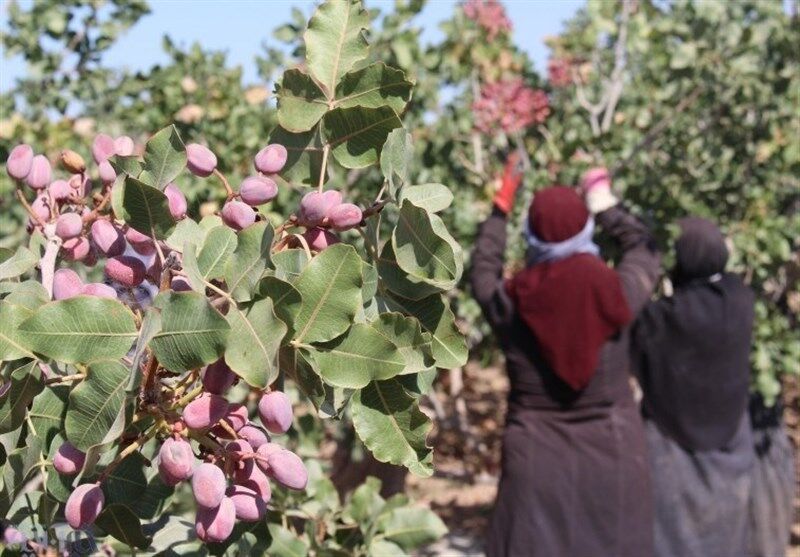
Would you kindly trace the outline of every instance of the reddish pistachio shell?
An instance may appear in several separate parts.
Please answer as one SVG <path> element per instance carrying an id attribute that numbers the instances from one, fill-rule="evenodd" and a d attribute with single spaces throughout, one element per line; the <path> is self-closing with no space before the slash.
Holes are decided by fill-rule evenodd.
<path id="1" fill-rule="evenodd" d="M 125 240 L 124 236 L 119 228 L 110 222 L 104 219 L 98 219 L 93 222 L 91 228 L 91 238 L 94 245 L 100 252 L 109 257 L 120 255 L 125 251 Z"/>
<path id="2" fill-rule="evenodd" d="M 155 242 L 151 241 L 146 243 L 135 243 L 129 244 L 135 253 L 144 257 L 148 257 L 153 256 L 156 252 Z"/>
<path id="3" fill-rule="evenodd" d="M 268 456 L 268 475 L 284 486 L 291 489 L 298 490 L 304 490 L 308 481 L 308 474 L 305 466 L 300 458 L 292 452 L 286 449 L 273 453 Z"/>
<path id="4" fill-rule="evenodd" d="M 202 541 L 211 543 L 225 541 L 231 534 L 235 523 L 236 513 L 236 508 L 233 501 L 229 497 L 224 497 L 221 501 L 218 507 L 210 509 L 197 508 L 195 528 L 197 535 Z"/>
<path id="5" fill-rule="evenodd" d="M 340 231 L 348 230 L 357 226 L 361 223 L 363 217 L 361 209 L 356 205 L 349 203 L 343 203 L 332 208 L 328 216 L 331 225 L 335 230 Z"/>
<path id="6" fill-rule="evenodd" d="M 178 219 L 185 217 L 187 209 L 187 202 L 185 197 L 181 190 L 173 183 L 169 183 L 164 190 L 164 193 L 168 199 L 169 209 L 173 218 Z"/>
<path id="7" fill-rule="evenodd" d="M 187 162 L 187 167 L 190 172 L 200 177 L 206 177 L 212 174 L 217 165 L 217 158 L 211 150 L 202 145 L 194 143 L 186 146 Z"/>
<path id="8" fill-rule="evenodd" d="M 270 440 L 264 431 L 249 423 L 237 431 L 238 435 L 249 443 L 255 450 L 259 449 L 262 445 L 267 444 Z"/>
<path id="9" fill-rule="evenodd" d="M 206 393 L 191 402 L 184 408 L 183 417 L 185 424 L 191 429 L 205 429 L 210 427 L 215 424 L 227 414 L 228 408 L 228 402 L 223 398 L 217 395 Z"/>
<path id="10" fill-rule="evenodd" d="M 192 290 L 192 288 L 188 281 L 184 277 L 176 276 L 172 278 L 170 284 L 170 289 L 176 292 L 187 292 Z"/>
<path id="11" fill-rule="evenodd" d="M 84 175 L 76 174 L 70 177 L 68 183 L 78 197 L 87 197 L 91 191 L 91 183 L 88 176 Z"/>
<path id="12" fill-rule="evenodd" d="M 89 283 L 84 285 L 81 291 L 81 294 L 86 295 L 112 299 L 117 299 L 117 291 L 112 287 L 103 283 Z"/>
<path id="13" fill-rule="evenodd" d="M 283 168 L 287 160 L 288 153 L 285 147 L 279 144 L 271 144 L 259 151 L 255 157 L 254 164 L 256 170 L 265 174 L 274 174 L 280 172 Z"/>
<path id="14" fill-rule="evenodd" d="M 256 214 L 250 206 L 240 201 L 229 201 L 222 207 L 221 216 L 224 223 L 228 226 L 236 230 L 241 230 L 251 225 L 255 222 Z"/>
<path id="15" fill-rule="evenodd" d="M 32 202 L 31 206 L 32 210 L 42 221 L 47 222 L 49 221 L 51 216 L 50 209 L 51 206 L 49 198 L 45 195 L 40 195 Z"/>
<path id="16" fill-rule="evenodd" d="M 53 281 L 53 300 L 63 300 L 80 294 L 84 285 L 77 273 L 70 269 L 64 268 L 55 271 Z"/>
<path id="17" fill-rule="evenodd" d="M 253 466 L 248 470 L 237 470 L 234 475 L 236 484 L 252 489 L 257 493 L 266 504 L 271 500 L 271 489 L 268 478 L 262 470 L 257 466 Z"/>
<path id="18" fill-rule="evenodd" d="M 226 488 L 226 480 L 223 471 L 216 465 L 209 463 L 201 463 L 194 471 L 192 479 L 192 490 L 197 504 L 201 507 L 209 509 L 217 507 L 223 498 Z"/>
<path id="19" fill-rule="evenodd" d="M 57 450 L 53 460 L 54 467 L 58 473 L 67 476 L 71 476 L 76 474 L 82 469 L 85 462 L 86 455 L 68 442 L 64 442 Z"/>
<path id="20" fill-rule="evenodd" d="M 2 538 L 2 543 L 5 543 L 7 545 L 22 545 L 27 543 L 28 539 L 21 531 L 14 527 L 9 524 L 4 528 Z"/>
<path id="21" fill-rule="evenodd" d="M 41 189 L 46 188 L 51 181 L 52 172 L 49 160 L 43 155 L 38 155 L 33 157 L 30 170 L 25 179 L 27 184 L 34 189 Z"/>
<path id="22" fill-rule="evenodd" d="M 195 458 L 190 443 L 182 438 L 175 438 L 169 437 L 162 445 L 159 452 L 159 473 L 168 485 L 175 485 L 179 482 L 187 479 L 192 476 Z"/>
<path id="23" fill-rule="evenodd" d="M 114 141 L 114 150 L 116 155 L 121 156 L 133 156 L 135 149 L 135 145 L 133 139 L 128 136 L 119 136 Z"/>
<path id="24" fill-rule="evenodd" d="M 12 149 L 6 162 L 6 170 L 9 176 L 16 180 L 24 180 L 30 172 L 34 156 L 33 148 L 26 144 L 21 144 Z"/>
<path id="25" fill-rule="evenodd" d="M 81 234 L 83 226 L 83 221 L 81 216 L 76 213 L 63 213 L 58 218 L 56 222 L 55 233 L 61 238 L 65 240 L 79 236 Z"/>
<path id="26" fill-rule="evenodd" d="M 236 518 L 244 522 L 255 522 L 260 520 L 265 516 L 266 510 L 266 504 L 257 492 L 247 487 L 234 485 L 228 488 L 226 494 L 233 502 L 236 514 Z"/>
<path id="27" fill-rule="evenodd" d="M 140 232 L 133 228 L 128 227 L 125 232 L 125 236 L 129 243 L 134 244 L 147 243 L 151 243 L 152 239 L 148 236 Z"/>
<path id="28" fill-rule="evenodd" d="M 52 200 L 61 201 L 68 199 L 73 193 L 73 189 L 66 180 L 55 180 L 49 185 L 47 189 Z"/>
<path id="29" fill-rule="evenodd" d="M 82 261 L 89 255 L 90 249 L 90 244 L 87 238 L 83 237 L 76 237 L 64 241 L 62 245 L 62 252 L 65 259 L 75 261 Z"/>
<path id="30" fill-rule="evenodd" d="M 323 192 L 312 191 L 303 196 L 301 200 L 298 220 L 301 225 L 309 227 L 318 226 L 322 224 L 324 219 L 329 216 L 330 211 L 342 201 L 341 193 L 336 190 L 328 190 Z"/>
<path id="31" fill-rule="evenodd" d="M 219 395 L 223 394 L 236 381 L 236 375 L 232 372 L 222 358 L 216 362 L 208 366 L 204 372 L 202 378 L 202 382 L 204 389 L 208 392 Z"/>
<path id="32" fill-rule="evenodd" d="M 77 487 L 68 498 L 65 509 L 65 517 L 72 528 L 77 529 L 82 529 L 93 524 L 99 514 L 102 510 L 105 502 L 103 492 L 98 484 L 82 484 Z"/>
<path id="33" fill-rule="evenodd" d="M 293 418 L 292 404 L 286 394 L 280 391 L 271 391 L 263 395 L 259 402 L 258 409 L 261 420 L 266 429 L 272 433 L 281 434 L 286 432 L 291 426 Z"/>
<path id="34" fill-rule="evenodd" d="M 228 412 L 223 419 L 231 430 L 238 431 L 248 422 L 248 412 L 246 407 L 241 404 L 230 404 Z M 226 428 L 219 424 L 212 429 L 212 433 L 223 438 L 231 438 L 231 435 Z"/>
<path id="35" fill-rule="evenodd" d="M 116 179 L 117 175 L 115 170 L 108 160 L 106 160 L 99 163 L 98 166 L 99 177 L 104 184 L 108 184 L 113 183 Z"/>
<path id="36" fill-rule="evenodd" d="M 284 450 L 283 447 L 271 442 L 268 442 L 258 447 L 256 460 L 259 466 L 266 472 L 269 468 L 268 459 L 271 454 Z"/>
<path id="37" fill-rule="evenodd" d="M 98 165 L 116 154 L 116 147 L 113 138 L 106 134 L 98 134 L 93 141 L 92 150 L 92 154 L 95 161 Z"/>
<path id="38" fill-rule="evenodd" d="M 134 257 L 122 255 L 110 258 L 107 260 L 104 271 L 105 276 L 129 288 L 137 286 L 144 280 L 146 273 L 146 268 L 140 259 Z"/>
<path id="39" fill-rule="evenodd" d="M 323 250 L 332 245 L 340 242 L 340 240 L 336 234 L 322 228 L 312 228 L 303 233 L 302 235 L 311 249 L 318 252 Z"/>
<path id="40" fill-rule="evenodd" d="M 278 188 L 276 183 L 270 178 L 262 176 L 252 176 L 245 179 L 240 186 L 239 194 L 243 202 L 251 206 L 257 206 L 268 202 L 274 199 L 278 193 Z"/>

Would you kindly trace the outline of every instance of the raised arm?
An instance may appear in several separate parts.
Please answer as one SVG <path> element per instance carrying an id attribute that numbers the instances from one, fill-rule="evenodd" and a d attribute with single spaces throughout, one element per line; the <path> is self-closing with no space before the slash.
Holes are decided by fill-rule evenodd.
<path id="1" fill-rule="evenodd" d="M 608 235 L 619 244 L 623 252 L 621 260 L 615 268 L 621 280 L 630 311 L 637 315 L 650 298 L 661 273 L 661 257 L 649 228 L 623 208 L 611 191 L 610 178 L 606 169 L 596 168 L 586 173 L 581 182 L 588 208 L 596 215 L 597 222 Z"/>
<path id="2" fill-rule="evenodd" d="M 476 240 L 472 260 L 471 283 L 473 296 L 480 306 L 487 320 L 493 328 L 499 328 L 510 322 L 513 315 L 513 305 L 505 291 L 502 277 L 506 242 L 506 214 L 500 209 L 495 206 L 491 214 L 481 226 Z"/>

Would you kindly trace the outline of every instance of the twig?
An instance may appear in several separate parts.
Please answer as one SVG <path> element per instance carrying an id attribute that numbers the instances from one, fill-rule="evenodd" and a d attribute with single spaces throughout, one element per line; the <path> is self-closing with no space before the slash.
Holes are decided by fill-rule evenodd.
<path id="1" fill-rule="evenodd" d="M 56 259 L 63 240 L 54 234 L 54 225 L 47 225 L 45 228 L 45 235 L 48 239 L 45 249 L 45 252 L 40 261 L 40 268 L 43 286 L 48 293 L 48 297 L 52 299 L 53 293 L 53 287 Z"/>
<path id="2" fill-rule="evenodd" d="M 85 374 L 81 373 L 63 376 L 59 376 L 48 378 L 45 382 L 46 385 L 54 384 L 63 383 L 85 379 Z"/>
<path id="3" fill-rule="evenodd" d="M 615 59 L 615 63 L 608 86 L 608 96 L 607 103 L 604 109 L 603 121 L 601 127 L 602 132 L 607 132 L 610 130 L 615 110 L 623 89 L 623 74 L 627 59 L 626 47 L 629 17 L 632 7 L 632 0 L 623 0 L 617 40 L 614 51 Z"/>
<path id="4" fill-rule="evenodd" d="M 18 199 L 25 209 L 29 216 L 43 228 L 44 228 L 46 224 L 32 209 L 21 190 L 17 187 L 16 191 L 16 195 Z"/>
<path id="5" fill-rule="evenodd" d="M 155 427 L 151 427 L 144 435 L 123 449 L 115 458 L 104 470 L 98 479 L 98 483 L 103 483 L 113 471 L 125 458 L 140 448 L 151 439 L 155 436 L 157 431 Z"/>
<path id="6" fill-rule="evenodd" d="M 229 200 L 233 199 L 237 195 L 232 189 L 226 177 L 216 168 L 213 170 L 213 174 L 218 177 L 221 181 L 225 189 L 226 193 L 226 199 Z"/>
<path id="7" fill-rule="evenodd" d="M 327 165 L 330 148 L 330 144 L 326 144 L 323 149 L 323 157 L 322 162 L 318 184 L 318 191 L 322 193 L 324 184 L 327 171 Z"/>

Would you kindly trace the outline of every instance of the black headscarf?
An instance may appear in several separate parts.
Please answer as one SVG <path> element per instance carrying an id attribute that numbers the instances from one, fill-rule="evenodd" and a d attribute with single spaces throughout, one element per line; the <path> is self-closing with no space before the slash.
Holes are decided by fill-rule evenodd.
<path id="1" fill-rule="evenodd" d="M 733 436 L 747 407 L 749 392 L 749 359 L 752 331 L 754 298 L 752 292 L 736 275 L 723 273 L 728 254 L 723 236 L 717 227 L 707 220 L 692 217 L 680 221 L 682 233 L 676 244 L 677 265 L 675 271 L 676 286 L 673 296 L 653 302 L 641 313 L 634 330 L 633 341 L 634 362 L 643 392 L 643 414 L 657 424 L 661 430 L 687 449 L 697 451 L 721 449 Z"/>

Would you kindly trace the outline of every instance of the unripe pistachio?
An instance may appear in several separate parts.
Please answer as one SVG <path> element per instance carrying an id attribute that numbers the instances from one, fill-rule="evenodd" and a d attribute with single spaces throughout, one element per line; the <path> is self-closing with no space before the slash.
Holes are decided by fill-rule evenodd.
<path id="1" fill-rule="evenodd" d="M 78 197 L 85 197 L 89 195 L 91 191 L 91 183 L 88 176 L 84 175 L 76 174 L 71 176 L 68 182 L 70 186 Z"/>
<path id="2" fill-rule="evenodd" d="M 173 183 L 169 183 L 164 189 L 164 193 L 168 199 L 169 207 L 170 212 L 173 218 L 177 220 L 185 217 L 187 209 L 187 202 L 185 197 L 181 190 Z"/>
<path id="3" fill-rule="evenodd" d="M 116 290 L 112 287 L 103 283 L 89 283 L 84 285 L 81 291 L 81 294 L 103 298 L 116 299 L 118 298 Z"/>
<path id="4" fill-rule="evenodd" d="M 268 478 L 262 470 L 257 466 L 253 466 L 248 469 L 237 469 L 234 474 L 235 483 L 253 490 L 257 493 L 265 503 L 269 502 L 271 498 L 271 489 Z"/>
<path id="5" fill-rule="evenodd" d="M 274 174 L 280 172 L 283 168 L 287 160 L 288 153 L 285 147 L 279 144 L 271 144 L 259 151 L 255 157 L 254 164 L 256 170 L 265 174 Z"/>
<path id="6" fill-rule="evenodd" d="M 115 154 L 119 156 L 123 156 L 125 157 L 134 155 L 135 147 L 133 139 L 128 136 L 121 136 L 114 139 Z"/>
<path id="7" fill-rule="evenodd" d="M 10 525 L 6 525 L 3 531 L 2 542 L 8 545 L 22 545 L 27 543 L 28 539 L 21 531 L 14 527 Z"/>
<path id="8" fill-rule="evenodd" d="M 248 421 L 248 410 L 243 404 L 230 404 L 228 412 L 223 418 L 226 424 L 233 430 L 238 432 Z M 221 425 L 219 424 L 212 428 L 212 433 L 222 438 L 231 438 L 231 434 Z"/>
<path id="9" fill-rule="evenodd" d="M 252 446 L 254 450 L 258 450 L 263 445 L 268 443 L 269 439 L 263 431 L 249 422 L 236 432 L 241 438 L 247 441 Z"/>
<path id="10" fill-rule="evenodd" d="M 363 217 L 361 209 L 356 205 L 349 203 L 343 203 L 332 208 L 328 216 L 331 226 L 338 231 L 344 231 L 358 226 L 361 222 Z"/>
<path id="11" fill-rule="evenodd" d="M 27 184 L 34 189 L 42 189 L 47 187 L 51 180 L 52 172 L 50 162 L 44 155 L 36 155 L 32 160 L 30 170 L 25 179 Z"/>
<path id="12" fill-rule="evenodd" d="M 287 488 L 297 490 L 304 490 L 308 481 L 308 474 L 305 466 L 300 458 L 292 452 L 286 449 L 270 454 L 268 458 L 268 464 L 269 468 L 268 475 Z"/>
<path id="13" fill-rule="evenodd" d="M 252 176 L 245 179 L 241 184 L 239 193 L 243 202 L 251 206 L 257 206 L 268 202 L 274 199 L 278 193 L 278 188 L 276 183 L 270 178 L 262 176 Z"/>
<path id="14" fill-rule="evenodd" d="M 65 517 L 72 528 L 77 529 L 82 529 L 93 524 L 102 510 L 105 503 L 105 499 L 99 484 L 82 484 L 77 487 L 68 498 L 65 509 Z"/>
<path id="15" fill-rule="evenodd" d="M 272 391 L 262 395 L 258 407 L 259 414 L 262 422 L 266 429 L 272 433 L 281 434 L 286 432 L 291 426 L 293 418 L 292 404 L 286 394 L 280 391 Z"/>
<path id="16" fill-rule="evenodd" d="M 236 375 L 232 372 L 222 358 L 216 362 L 209 365 L 202 374 L 202 382 L 203 386 L 206 391 L 214 394 L 221 395 L 236 381 Z"/>
<path id="17" fill-rule="evenodd" d="M 240 201 L 229 201 L 222 207 L 221 216 L 224 223 L 228 226 L 236 230 L 241 230 L 251 225 L 255 222 L 256 214 L 250 206 Z"/>
<path id="18" fill-rule="evenodd" d="M 137 286 L 144 280 L 146 272 L 146 267 L 142 261 L 134 257 L 122 255 L 110 258 L 107 261 L 104 270 L 105 276 L 112 280 L 118 282 L 124 286 L 130 288 Z"/>
<path id="19" fill-rule="evenodd" d="M 329 216 L 330 211 L 342 201 L 341 193 L 336 190 L 328 190 L 323 192 L 312 191 L 303 196 L 300 203 L 300 208 L 298 217 L 298 221 L 301 225 L 309 227 L 318 226 L 322 224 L 324 219 Z"/>
<path id="20" fill-rule="evenodd" d="M 228 402 L 223 398 L 217 395 L 207 393 L 190 402 L 184 409 L 183 416 L 185 424 L 191 429 L 205 429 L 210 427 L 215 424 L 227 414 L 228 408 Z"/>
<path id="21" fill-rule="evenodd" d="M 42 221 L 46 222 L 50 221 L 51 214 L 50 207 L 51 207 L 50 200 L 47 195 L 40 195 L 32 202 L 31 207 L 33 213 L 37 215 Z"/>
<path id="22" fill-rule="evenodd" d="M 62 166 L 70 173 L 78 174 L 83 173 L 86 169 L 85 162 L 81 155 L 74 151 L 67 149 L 61 151 L 60 159 Z"/>
<path id="23" fill-rule="evenodd" d="M 211 150 L 204 146 L 199 144 L 194 143 L 186 146 L 187 162 L 187 167 L 191 173 L 199 177 L 206 177 L 212 174 L 217 165 L 217 158 Z"/>
<path id="24" fill-rule="evenodd" d="M 195 528 L 198 538 L 205 542 L 221 542 L 226 540 L 231 534 L 234 526 L 236 515 L 236 508 L 232 500 L 228 497 L 224 497 L 216 508 L 210 509 L 197 508 Z"/>
<path id="25" fill-rule="evenodd" d="M 268 461 L 270 455 L 284 450 L 283 447 L 271 442 L 268 442 L 258 447 L 256 462 L 264 471 L 269 471 L 269 466 Z"/>
<path id="26" fill-rule="evenodd" d="M 312 228 L 303 233 L 302 235 L 311 249 L 318 252 L 323 250 L 331 245 L 341 242 L 337 235 L 323 228 Z"/>
<path id="27" fill-rule="evenodd" d="M 65 259 L 73 261 L 82 261 L 90 254 L 90 243 L 84 236 L 74 237 L 63 242 L 62 247 L 62 252 Z"/>
<path id="28" fill-rule="evenodd" d="M 30 172 L 34 156 L 33 148 L 26 144 L 22 144 L 13 148 L 10 153 L 6 162 L 6 171 L 10 177 L 16 180 L 24 180 Z"/>
<path id="29" fill-rule="evenodd" d="M 115 170 L 109 161 L 106 160 L 99 163 L 98 166 L 99 177 L 104 184 L 108 184 L 113 183 L 116 179 L 117 175 Z"/>
<path id="30" fill-rule="evenodd" d="M 125 232 L 125 237 L 128 242 L 132 245 L 142 244 L 143 245 L 148 244 L 152 244 L 152 238 L 144 234 L 133 228 L 128 227 Z"/>
<path id="31" fill-rule="evenodd" d="M 115 155 L 116 150 L 113 138 L 106 134 L 98 134 L 95 138 L 92 147 L 92 154 L 95 161 L 98 165 Z"/>
<path id="32" fill-rule="evenodd" d="M 55 230 L 56 235 L 65 240 L 79 236 L 81 234 L 83 227 L 83 221 L 80 215 L 76 213 L 63 213 L 57 218 Z"/>
<path id="33" fill-rule="evenodd" d="M 255 491 L 247 487 L 234 485 L 228 488 L 226 494 L 233 502 L 235 509 L 236 518 L 244 522 L 255 522 L 260 520 L 265 516 L 266 510 L 266 505 L 260 495 Z"/>
<path id="34" fill-rule="evenodd" d="M 73 189 L 66 180 L 55 180 L 46 188 L 51 199 L 55 201 L 63 201 L 68 199 L 73 193 Z"/>
<path id="35" fill-rule="evenodd" d="M 67 268 L 62 268 L 55 271 L 53 279 L 53 300 L 63 300 L 80 294 L 84 285 L 80 277 L 75 271 Z"/>
<path id="36" fill-rule="evenodd" d="M 91 238 L 96 248 L 107 257 L 112 257 L 123 254 L 125 248 L 125 240 L 124 236 L 119 228 L 110 222 L 104 219 L 97 219 L 92 223 L 91 230 Z"/>
<path id="37" fill-rule="evenodd" d="M 53 460 L 54 467 L 58 473 L 67 476 L 71 476 L 77 474 L 82 469 L 85 462 L 86 454 L 76 448 L 68 442 L 64 442 L 57 450 Z"/>
<path id="38" fill-rule="evenodd" d="M 224 497 L 226 486 L 225 476 L 222 470 L 216 465 L 209 463 L 201 463 L 195 470 L 192 479 L 192 489 L 197 505 L 204 508 L 212 509 L 218 506 Z"/>
<path id="39" fill-rule="evenodd" d="M 163 480 L 169 485 L 175 485 L 181 481 L 188 479 L 192 476 L 195 457 L 194 456 L 190 443 L 179 437 L 177 438 L 169 437 L 162 445 L 159 451 L 159 472 Z"/>

